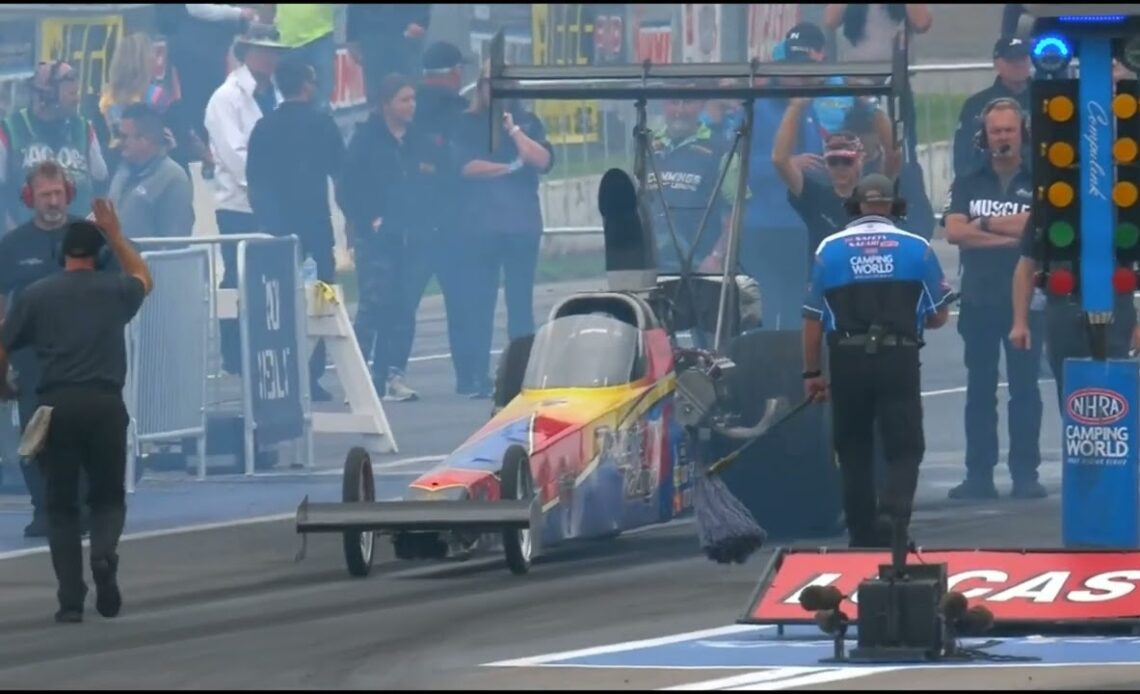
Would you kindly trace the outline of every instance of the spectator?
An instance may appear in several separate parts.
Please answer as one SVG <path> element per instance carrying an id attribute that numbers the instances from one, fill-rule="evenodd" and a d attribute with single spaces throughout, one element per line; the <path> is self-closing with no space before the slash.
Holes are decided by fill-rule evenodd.
<path id="1" fill-rule="evenodd" d="M 103 91 L 100 102 L 100 110 L 104 117 L 106 134 L 108 170 L 112 173 L 119 170 L 121 138 L 118 127 L 124 109 L 135 103 L 149 104 L 162 118 L 170 141 L 167 154 L 190 176 L 189 163 L 192 159 L 202 160 L 206 155 L 204 142 L 191 130 L 183 128 L 183 123 L 168 117 L 176 96 L 167 81 L 156 77 L 156 60 L 154 48 L 148 36 L 142 32 L 130 35 L 116 47 L 110 68 L 110 78 Z"/>
<path id="2" fill-rule="evenodd" d="M 288 56 L 312 67 L 317 78 L 312 105 L 321 110 L 328 110 L 333 91 L 335 71 L 336 47 L 334 40 L 335 8 L 333 4 L 306 4 L 280 3 L 275 6 L 275 23 L 280 35 L 279 41 L 290 48 Z"/>
<path id="3" fill-rule="evenodd" d="M 905 43 L 909 50 L 911 33 L 922 34 L 928 32 L 932 24 L 932 16 L 926 3 L 888 4 L 842 3 L 827 5 L 824 10 L 824 26 L 832 30 L 841 29 L 846 42 L 841 42 L 840 60 L 844 62 L 891 62 L 896 49 L 901 49 Z M 905 130 L 907 161 L 915 161 L 917 142 L 916 126 L 917 122 L 913 93 L 908 90 L 901 95 L 901 115 Z"/>
<path id="4" fill-rule="evenodd" d="M 468 395 L 475 392 L 475 378 L 471 370 L 474 333 L 464 327 L 468 317 L 463 308 L 463 296 L 472 290 L 473 277 L 467 265 L 467 259 L 453 247 L 463 223 L 458 206 L 449 206 L 439 211 L 442 216 L 438 233 L 414 238 L 408 248 L 409 254 L 406 295 L 411 304 L 414 315 L 428 283 L 434 273 L 441 289 L 445 306 L 449 344 L 456 378 L 456 393 Z M 436 42 L 429 46 L 423 56 L 424 77 L 416 96 L 417 103 L 415 126 L 447 147 L 449 163 L 445 171 L 440 171 L 438 195 L 447 200 L 458 200 L 461 180 L 449 152 L 458 123 L 469 103 L 459 92 L 462 86 L 462 68 L 469 62 L 455 45 L 444 42 Z"/>
<path id="5" fill-rule="evenodd" d="M 61 164 L 75 185 L 76 194 L 69 207 L 82 215 L 87 215 L 97 186 L 107 180 L 109 173 L 92 123 L 78 113 L 79 100 L 79 73 L 65 62 L 38 64 L 31 81 L 32 96 L 31 106 L 8 116 L 0 129 L 0 182 L 6 190 L 4 198 L 17 226 L 31 220 L 31 210 L 18 208 L 14 203 L 19 199 L 19 190 L 29 172 L 40 162 L 50 159 Z"/>
<path id="6" fill-rule="evenodd" d="M 249 200 L 246 176 L 246 158 L 250 136 L 254 127 L 263 114 L 272 111 L 276 105 L 276 90 L 271 79 L 284 46 L 274 41 L 242 37 L 234 44 L 234 56 L 242 64 L 230 74 L 209 100 L 206 111 L 205 122 L 212 154 L 217 167 L 215 191 L 217 229 L 221 235 L 256 233 L 258 229 Z M 221 343 L 224 368 L 231 373 L 240 373 L 240 337 L 236 320 L 226 320 L 221 322 Z M 224 266 L 221 288 L 237 288 L 237 267 L 236 248 L 235 244 L 222 244 L 222 255 Z"/>
<path id="7" fill-rule="evenodd" d="M 407 310 L 414 303 L 406 296 L 407 248 L 416 236 L 439 233 L 440 208 L 454 202 L 440 200 L 439 179 L 447 164 L 445 145 L 414 125 L 416 103 L 414 86 L 406 77 L 393 74 L 382 80 L 372 97 L 376 109 L 368 119 L 357 127 L 347 149 L 346 160 L 338 190 L 338 200 L 355 233 L 355 257 L 361 298 L 354 325 L 357 338 L 366 359 L 371 355 L 371 373 L 376 390 L 388 401 L 416 400 L 419 394 L 405 384 L 405 373 L 413 340 L 415 315 Z"/>
<path id="8" fill-rule="evenodd" d="M 490 96 L 489 81 L 484 77 L 479 80 L 471 108 L 464 116 L 456 144 L 458 161 L 464 178 L 463 211 L 473 247 L 468 257 L 472 271 L 479 273 L 478 288 L 470 297 L 471 328 L 478 331 L 478 363 L 473 366 L 478 383 L 473 399 L 491 396 L 490 357 L 500 272 L 504 274 L 508 340 L 535 333 L 533 298 L 535 275 L 543 230 L 543 222 L 538 192 L 541 175 L 549 172 L 554 164 L 553 148 L 547 139 L 544 125 L 539 118 L 512 100 L 504 104 L 501 126 L 506 133 L 492 152 L 487 124 Z"/>
<path id="9" fill-rule="evenodd" d="M 167 40 L 169 64 L 181 98 L 173 106 L 172 117 L 177 124 L 174 132 L 193 132 L 204 144 L 203 155 L 210 156 L 208 131 L 205 125 L 206 108 L 212 95 L 225 81 L 228 69 L 227 61 L 231 46 L 236 37 L 248 30 L 250 23 L 257 21 L 257 13 L 252 9 L 222 4 L 156 4 L 158 28 Z M 202 174 L 207 179 L 213 176 L 214 162 L 209 159 L 202 159 Z"/>
<path id="10" fill-rule="evenodd" d="M 123 232 L 129 238 L 152 237 L 188 237 L 192 235 L 195 217 L 191 182 L 188 174 L 168 156 L 163 124 L 160 115 L 147 103 L 130 104 L 122 113 L 119 123 L 123 162 L 111 182 L 110 197 L 118 214 Z"/>
<path id="11" fill-rule="evenodd" d="M 862 143 L 864 154 L 863 170 L 865 174 L 884 173 L 896 167 L 901 166 L 897 181 L 901 198 L 906 201 L 907 213 L 904 219 L 894 220 L 896 225 L 929 241 L 932 237 L 935 224 L 934 212 L 925 186 L 923 170 L 918 162 L 887 162 L 885 143 L 891 143 L 892 130 L 884 113 L 878 108 L 862 105 L 851 110 L 845 119 L 845 129 L 858 137 Z"/>
<path id="12" fill-rule="evenodd" d="M 788 200 L 787 189 L 772 161 L 775 135 L 788 107 L 788 100 L 781 98 L 763 98 L 755 100 L 748 186 L 752 194 L 747 201 L 739 253 L 742 269 L 759 282 L 764 302 L 764 329 L 800 331 L 802 324 L 803 289 L 808 280 L 807 260 L 815 248 L 810 248 L 802 220 Z M 825 177 L 822 156 L 824 135 L 812 110 L 804 109 L 801 113 L 792 150 L 792 161 L 806 176 Z M 826 40 L 818 25 L 803 21 L 788 31 L 785 37 L 781 62 L 794 63 L 822 62 L 825 58 Z M 780 83 L 793 84 L 802 82 L 802 78 L 781 78 Z"/>
<path id="13" fill-rule="evenodd" d="M 315 70 L 294 54 L 281 61 L 276 70 L 276 83 L 284 100 L 275 111 L 266 114 L 253 128 L 248 149 L 247 174 L 251 206 L 261 228 L 276 236 L 296 235 L 300 242 L 302 259 L 310 255 L 316 263 L 318 280 L 329 283 L 336 283 L 333 233 L 329 200 L 329 184 L 339 176 L 344 157 L 344 143 L 339 129 L 329 112 L 315 105 L 318 80 Z M 326 368 L 325 342 L 319 340 L 310 360 L 311 397 L 316 401 L 330 401 L 332 396 L 318 383 Z"/>
<path id="14" fill-rule="evenodd" d="M 430 24 L 431 4 L 349 4 L 346 10 L 346 30 L 349 52 L 363 68 L 366 90 L 370 92 L 390 73 L 405 75 L 414 81 L 419 75 L 421 64 L 419 55 Z"/>
<path id="15" fill-rule="evenodd" d="M 953 164 L 955 177 L 964 177 L 987 162 L 989 154 L 975 147 L 976 136 L 981 126 L 981 114 L 985 105 L 1000 97 L 1014 99 L 1026 113 L 1029 109 L 1029 84 L 1031 69 L 1028 47 L 1024 39 L 1014 37 L 999 39 L 994 45 L 993 58 L 996 77 L 992 85 L 970 96 L 963 104 L 954 138 Z M 1023 157 L 1028 158 L 1030 142 L 1024 142 Z"/>

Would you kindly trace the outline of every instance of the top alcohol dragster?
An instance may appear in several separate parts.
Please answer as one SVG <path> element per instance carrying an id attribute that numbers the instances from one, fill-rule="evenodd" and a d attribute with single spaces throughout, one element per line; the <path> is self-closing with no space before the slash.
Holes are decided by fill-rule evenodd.
<path id="1" fill-rule="evenodd" d="M 891 64 L 828 65 L 824 64 L 694 64 L 575 67 L 506 67 L 502 33 L 492 41 L 489 81 L 493 124 L 500 122 L 501 99 L 633 99 L 637 106 L 635 181 L 619 169 L 606 172 L 599 189 L 609 290 L 574 294 L 555 305 L 536 335 L 514 340 L 502 354 L 496 375 L 493 418 L 442 461 L 411 483 L 403 501 L 377 502 L 368 452 L 354 447 L 346 460 L 342 503 L 302 502 L 297 512 L 297 533 L 342 533 L 349 572 L 362 577 L 372 569 L 375 532 L 391 533 L 396 556 L 402 559 L 456 557 L 500 546 L 512 571 L 522 574 L 545 549 L 568 540 L 614 536 L 632 528 L 664 522 L 691 512 L 695 476 L 712 462 L 753 443 L 723 475 L 725 483 L 770 535 L 830 534 L 838 528 L 841 511 L 838 477 L 823 408 L 817 408 L 758 440 L 802 396 L 800 331 L 743 330 L 742 298 L 754 284 L 737 270 L 755 98 L 764 96 L 897 95 L 906 77 L 905 51 Z M 645 103 L 652 98 L 742 99 L 745 116 L 708 205 L 711 210 L 734 156 L 742 153 L 724 267 L 717 275 L 695 274 L 681 250 L 666 204 L 669 232 L 682 260 L 680 274 L 659 275 L 647 208 L 647 176 L 654 166 Z M 685 346 L 680 339 L 685 333 L 712 343 L 708 349 Z"/>

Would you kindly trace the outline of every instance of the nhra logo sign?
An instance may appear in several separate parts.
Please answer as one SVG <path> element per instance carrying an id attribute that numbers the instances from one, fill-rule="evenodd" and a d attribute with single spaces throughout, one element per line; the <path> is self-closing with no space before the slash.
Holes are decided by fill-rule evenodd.
<path id="1" fill-rule="evenodd" d="M 1085 388 L 1071 394 L 1066 403 L 1066 407 L 1069 417 L 1079 424 L 1090 426 L 1105 426 L 1113 424 L 1121 420 L 1127 415 L 1129 407 L 1126 399 L 1121 395 L 1109 390 L 1093 388 Z"/>
<path id="2" fill-rule="evenodd" d="M 927 564 L 946 563 L 948 571 L 948 589 L 961 592 L 973 604 L 982 604 L 992 611 L 996 621 L 1037 622 L 1056 622 L 1068 620 L 1137 619 L 1140 615 L 1140 552 L 1036 552 L 959 550 L 921 553 L 921 561 Z M 879 564 L 890 564 L 889 552 L 833 551 L 822 553 L 808 550 L 784 552 L 773 576 L 763 577 L 771 581 L 752 604 L 748 612 L 750 623 L 810 623 L 815 618 L 798 604 L 802 591 L 811 585 L 834 586 L 848 597 L 843 606 L 854 622 L 857 618 L 858 586 L 863 580 L 877 576 Z"/>

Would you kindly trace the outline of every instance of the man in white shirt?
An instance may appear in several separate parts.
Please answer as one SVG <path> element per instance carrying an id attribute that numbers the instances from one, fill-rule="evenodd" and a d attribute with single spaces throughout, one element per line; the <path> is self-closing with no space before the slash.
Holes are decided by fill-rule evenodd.
<path id="1" fill-rule="evenodd" d="M 253 128 L 263 115 L 272 111 L 279 100 L 272 78 L 279 59 L 287 48 L 282 44 L 268 39 L 254 39 L 242 36 L 234 44 L 234 57 L 240 64 L 214 93 L 206 108 L 205 126 L 209 134 L 210 148 L 216 167 L 215 180 L 216 220 L 219 233 L 223 235 L 257 233 L 258 227 L 249 201 L 246 174 L 247 147 Z M 221 323 L 221 346 L 224 369 L 230 373 L 240 373 L 240 339 L 236 321 L 226 320 Z M 222 247 L 224 271 L 220 287 L 237 288 L 236 245 L 225 243 Z"/>

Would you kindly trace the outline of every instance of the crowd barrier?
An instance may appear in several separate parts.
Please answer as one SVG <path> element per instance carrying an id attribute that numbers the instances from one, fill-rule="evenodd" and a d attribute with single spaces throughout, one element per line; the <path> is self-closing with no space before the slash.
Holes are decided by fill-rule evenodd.
<path id="1" fill-rule="evenodd" d="M 252 234 L 209 237 L 135 239 L 155 278 L 155 289 L 128 328 L 129 372 L 125 396 L 131 418 L 128 490 L 132 492 L 149 460 L 172 454 L 176 461 L 196 460 L 196 479 L 203 480 L 220 467 L 208 464 L 212 454 L 239 460 L 235 467 L 248 477 L 256 475 L 273 454 L 288 456 L 291 468 L 314 466 L 314 433 L 359 434 L 359 444 L 378 454 L 398 450 L 379 398 L 367 375 L 367 367 L 353 336 L 343 301 L 331 304 L 300 282 L 300 246 L 296 238 Z M 314 412 L 310 396 L 309 359 L 317 340 L 323 338 L 349 399 L 350 412 Z M 240 375 L 227 374 L 222 359 L 223 321 L 236 321 L 240 347 Z M 219 248 L 235 245 L 237 287 L 220 287 Z"/>

